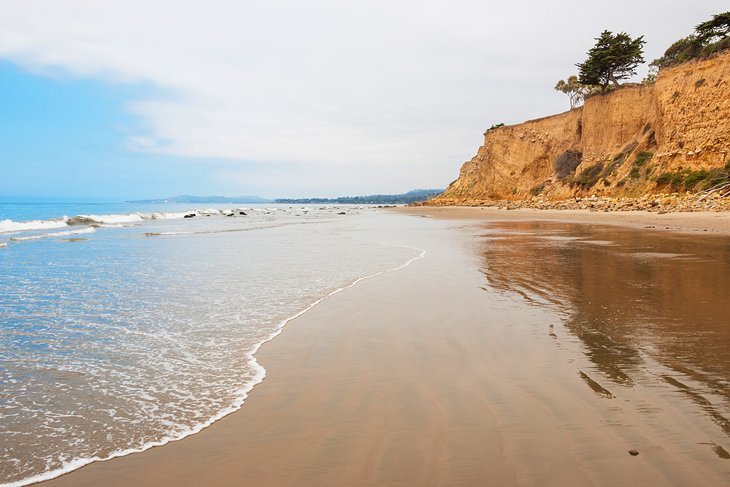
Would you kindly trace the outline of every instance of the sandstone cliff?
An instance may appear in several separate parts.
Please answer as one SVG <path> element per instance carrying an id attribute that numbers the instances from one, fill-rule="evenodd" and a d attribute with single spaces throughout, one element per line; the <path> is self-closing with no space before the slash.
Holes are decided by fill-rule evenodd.
<path id="1" fill-rule="evenodd" d="M 606 94 L 590 97 L 583 106 L 564 113 L 518 124 L 489 130 L 476 155 L 462 166 L 459 177 L 443 194 L 432 200 L 429 204 L 477 204 L 492 200 L 514 200 L 531 198 L 537 195 L 546 199 L 561 199 L 582 195 L 631 196 L 666 191 L 669 184 L 674 190 L 699 189 L 697 183 L 720 170 L 730 161 L 730 51 L 712 58 L 690 62 L 661 71 L 655 84 L 625 86 Z M 555 170 L 567 159 L 572 159 L 568 172 Z"/>

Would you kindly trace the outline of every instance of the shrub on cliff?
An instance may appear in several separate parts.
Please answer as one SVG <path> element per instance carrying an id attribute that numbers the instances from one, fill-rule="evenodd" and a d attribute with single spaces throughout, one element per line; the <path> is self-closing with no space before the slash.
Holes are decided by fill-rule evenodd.
<path id="1" fill-rule="evenodd" d="M 603 173 L 604 167 L 604 163 L 598 162 L 586 168 L 577 176 L 572 179 L 571 186 L 578 186 L 584 189 L 587 189 L 594 186 L 598 181 Z"/>
<path id="2" fill-rule="evenodd" d="M 640 151 L 637 155 L 633 162 L 629 177 L 633 179 L 637 179 L 642 176 L 642 172 L 647 163 L 651 160 L 654 154 L 650 151 Z"/>
<path id="3" fill-rule="evenodd" d="M 570 110 L 580 105 L 588 95 L 592 94 L 595 88 L 591 86 L 585 85 L 580 83 L 577 76 L 573 75 L 564 80 L 559 80 L 553 88 L 569 96 Z"/>
<path id="4" fill-rule="evenodd" d="M 652 61 L 651 65 L 660 68 L 672 66 L 698 58 L 702 58 L 730 48 L 730 12 L 714 15 L 711 19 L 696 26 L 694 33 L 673 43 L 665 52 L 663 56 Z"/>
<path id="5" fill-rule="evenodd" d="M 616 34 L 606 30 L 596 39 L 596 44 L 587 52 L 588 58 L 583 62 L 576 65 L 579 69 L 579 80 L 580 84 L 600 86 L 605 91 L 611 82 L 615 87 L 619 85 L 618 80 L 625 79 L 636 74 L 636 67 L 644 62 L 643 53 L 644 40 L 642 35 L 634 39 L 624 32 Z"/>
<path id="6" fill-rule="evenodd" d="M 533 196 L 537 196 L 543 192 L 548 182 L 544 182 L 534 186 L 530 189 L 530 194 Z"/>
<path id="7" fill-rule="evenodd" d="M 685 62 L 696 57 L 700 54 L 702 47 L 694 34 L 674 42 L 668 49 L 667 49 L 662 57 L 654 60 L 650 65 L 661 68 Z"/>
<path id="8" fill-rule="evenodd" d="M 708 170 L 704 169 L 695 170 L 681 169 L 675 172 L 666 172 L 659 175 L 655 181 L 658 187 L 668 187 L 674 191 L 699 191 L 723 185 L 730 184 L 730 163 L 728 163 L 722 168 L 716 168 Z"/>
<path id="9" fill-rule="evenodd" d="M 575 150 L 567 150 L 558 156 L 554 164 L 554 169 L 558 180 L 563 180 L 574 173 L 577 168 L 581 163 L 582 159 L 582 152 Z"/>
<path id="10" fill-rule="evenodd" d="M 622 165 L 630 154 L 635 150 L 639 142 L 633 141 L 628 144 L 616 155 L 614 157 L 609 164 L 605 167 L 604 172 L 604 177 L 610 176 L 614 173 L 616 169 Z"/>

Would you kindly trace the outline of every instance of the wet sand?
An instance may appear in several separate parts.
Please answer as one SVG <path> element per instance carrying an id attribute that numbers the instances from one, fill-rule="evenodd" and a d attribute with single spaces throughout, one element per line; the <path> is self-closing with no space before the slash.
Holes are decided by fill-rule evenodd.
<path id="1" fill-rule="evenodd" d="M 492 207 L 401 207 L 390 210 L 403 214 L 454 219 L 474 219 L 494 221 L 548 221 L 621 226 L 626 227 L 687 233 L 692 232 L 706 232 L 726 235 L 730 235 L 730 212 L 677 212 L 660 214 L 656 212 L 642 211 L 610 212 L 583 210 L 557 210 L 521 209 L 509 210 Z"/>
<path id="2" fill-rule="evenodd" d="M 730 286 L 730 245 L 720 236 L 698 244 L 689 236 L 666 237 L 652 232 L 565 223 L 461 219 L 452 215 L 449 219 L 388 215 L 397 222 L 389 235 L 391 242 L 426 249 L 426 256 L 403 269 L 369 279 L 330 298 L 287 326 L 282 334 L 259 351 L 256 358 L 267 370 L 266 380 L 254 389 L 243 408 L 194 436 L 146 452 L 88 466 L 42 485 L 74 486 L 347 485 L 722 485 L 730 482 L 729 325 L 723 292 Z"/>

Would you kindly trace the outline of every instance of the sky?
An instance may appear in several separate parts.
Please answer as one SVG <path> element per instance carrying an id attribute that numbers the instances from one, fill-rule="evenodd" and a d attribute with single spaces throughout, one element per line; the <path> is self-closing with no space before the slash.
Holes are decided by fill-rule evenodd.
<path id="1" fill-rule="evenodd" d="M 646 36 L 646 62 L 658 57 L 674 41 L 691 33 L 694 25 L 728 9 L 722 0 L 613 1 L 609 4 L 569 0 L 539 1 L 403 0 L 378 1 L 118 0 L 2 0 L 0 23 L 0 201 L 20 200 L 109 201 L 162 197 L 180 194 L 281 197 L 330 196 L 403 192 L 417 188 L 442 188 L 457 177 L 461 164 L 476 153 L 486 129 L 497 122 L 510 124 L 567 110 L 568 98 L 553 89 L 556 81 L 573 74 L 602 29 Z M 646 66 L 640 67 L 635 81 L 645 76 Z"/>

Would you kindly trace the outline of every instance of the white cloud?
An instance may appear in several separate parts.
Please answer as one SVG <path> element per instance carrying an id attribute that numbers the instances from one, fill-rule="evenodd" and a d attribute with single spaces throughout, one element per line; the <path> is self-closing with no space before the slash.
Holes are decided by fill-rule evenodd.
<path id="1" fill-rule="evenodd" d="M 635 35 L 645 33 L 649 42 L 647 58 L 656 57 L 673 40 L 690 32 L 693 25 L 719 10 L 718 2 L 641 2 L 617 0 L 599 9 L 583 1 L 381 1 L 158 1 L 4 0 L 0 17 L 0 56 L 33 69 L 61 68 L 72 75 L 116 82 L 149 82 L 161 88 L 161 96 L 135 101 L 129 108 L 148 132 L 129 135 L 129 146 L 139 150 L 194 157 L 278 163 L 257 165 L 253 175 L 249 163 L 231 164 L 218 176 L 222 181 L 257 180 L 267 185 L 290 177 L 295 180 L 281 185 L 283 191 L 304 191 L 304 181 L 312 193 L 396 191 L 418 186 L 444 186 L 457 175 L 459 165 L 474 153 L 485 128 L 496 122 L 512 123 L 564 109 L 566 102 L 551 89 L 557 79 L 569 75 L 601 29 L 626 30 Z"/>

